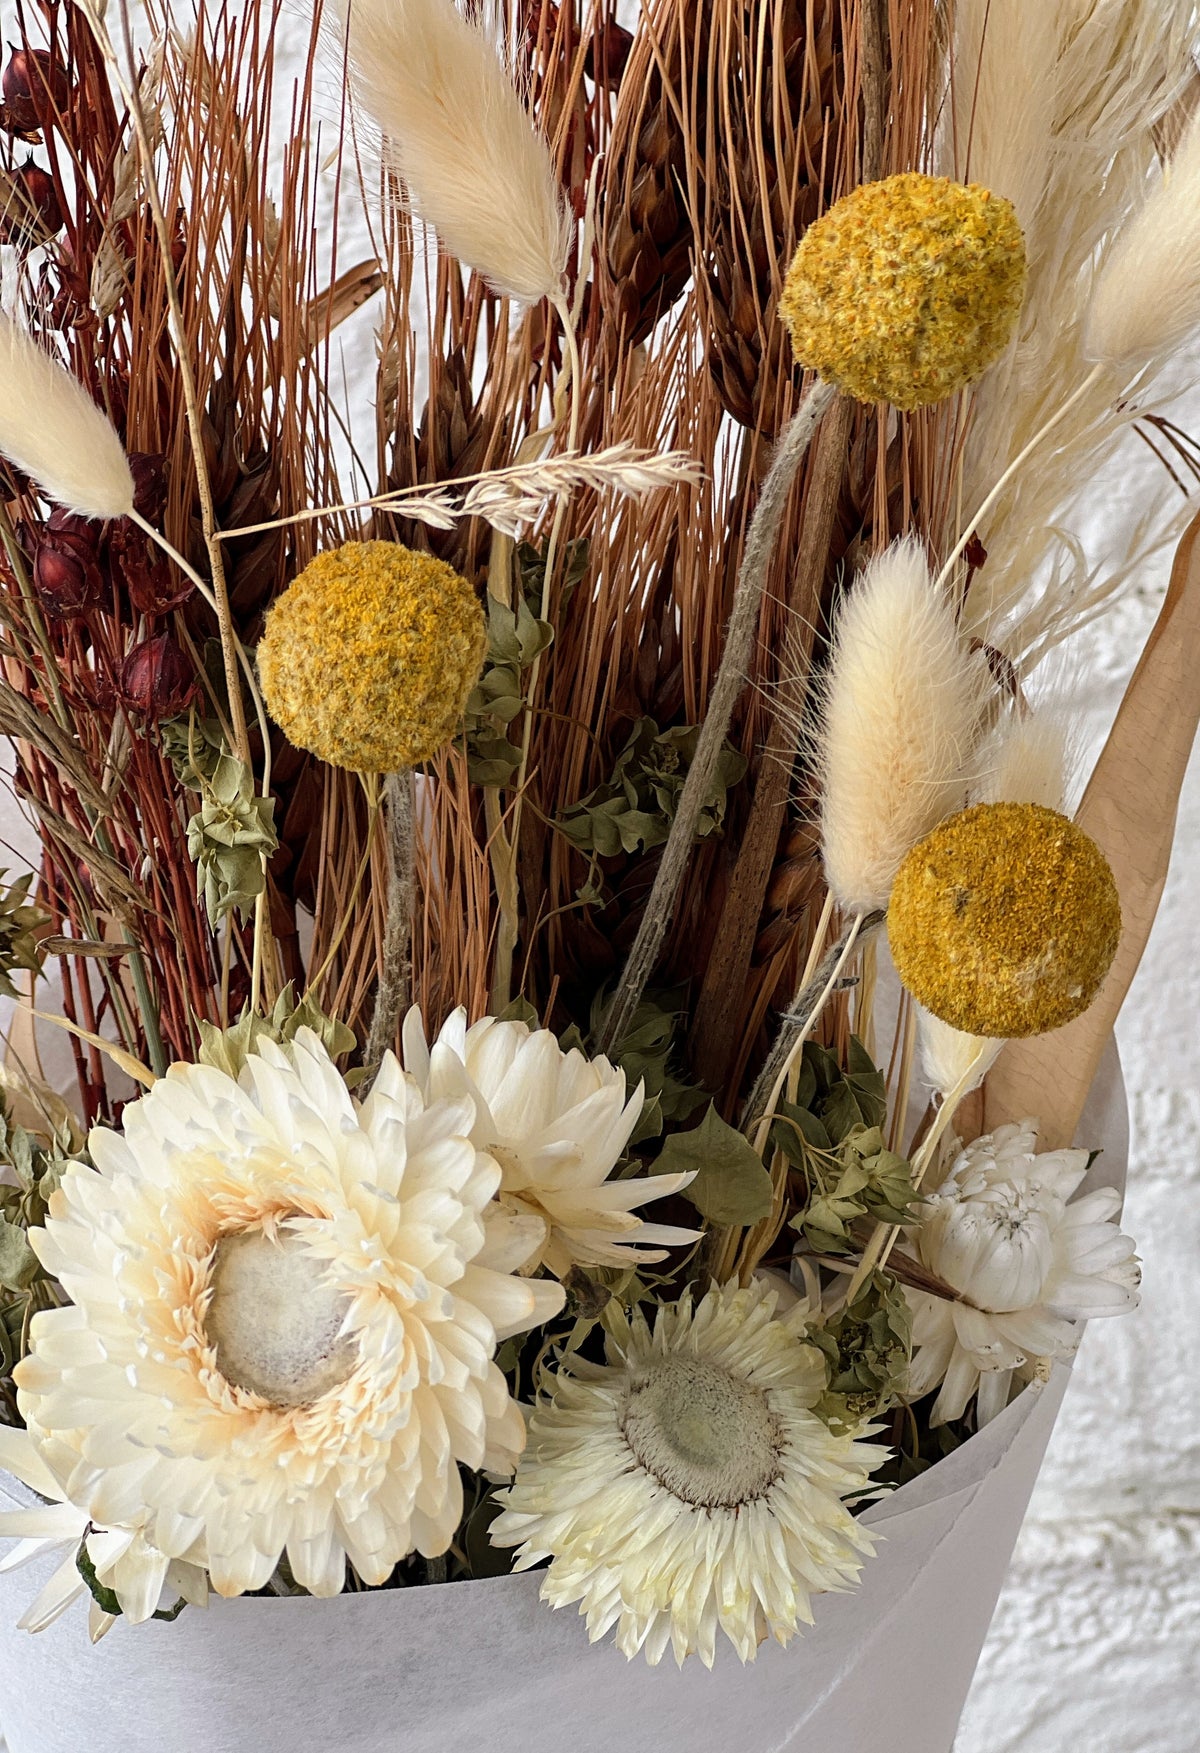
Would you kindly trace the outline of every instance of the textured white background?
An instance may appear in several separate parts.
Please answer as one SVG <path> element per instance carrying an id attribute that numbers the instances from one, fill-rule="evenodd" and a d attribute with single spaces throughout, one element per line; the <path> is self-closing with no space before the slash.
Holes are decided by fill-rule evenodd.
<path id="1" fill-rule="evenodd" d="M 1141 1312 L 1126 1321 L 1095 1324 L 1089 1333 L 995 1620 L 956 1746 L 961 1753 L 1194 1753 L 1200 1742 L 1195 1700 L 1200 1696 L 1200 1415 L 1197 1411 L 1195 1359 L 1200 1343 L 1196 1288 L 1200 1258 L 1200 1078 L 1196 1077 L 1200 884 L 1200 762 L 1194 761 L 1182 804 L 1174 867 L 1154 939 L 1118 1029 L 1132 1109 L 1133 1141 L 1126 1220 L 1145 1258 L 1145 1298 Z M 1126 599 L 1073 649 L 1067 683 L 1078 708 L 1083 770 L 1098 747 L 1161 598 L 1166 564 L 1149 569 Z M 1146 479 L 1146 459 L 1130 439 L 1119 471 L 1098 487 L 1083 524 L 1093 554 L 1120 540 L 1124 511 Z M 346 337 L 345 354 L 361 363 L 363 397 L 372 357 L 368 311 Z M 12 0 L 0 0 L 5 37 L 11 37 Z M 354 244 L 343 236 L 344 262 L 355 259 Z"/>

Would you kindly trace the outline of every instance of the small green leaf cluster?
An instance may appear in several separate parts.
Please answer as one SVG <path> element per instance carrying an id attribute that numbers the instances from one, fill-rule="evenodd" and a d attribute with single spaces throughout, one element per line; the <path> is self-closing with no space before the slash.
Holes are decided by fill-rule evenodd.
<path id="1" fill-rule="evenodd" d="M 823 1353 L 827 1368 L 827 1387 L 813 1410 L 837 1433 L 849 1432 L 898 1402 L 904 1393 L 911 1353 L 911 1314 L 902 1288 L 892 1274 L 876 1269 L 862 1285 L 852 1303 L 823 1323 L 810 1324 L 805 1337 Z"/>
<path id="2" fill-rule="evenodd" d="M 4 1182 L 0 1186 L 0 1287 L 6 1292 L 23 1295 L 46 1276 L 29 1243 L 27 1230 L 43 1224 L 52 1195 L 72 1154 L 71 1141 L 59 1137 L 46 1146 L 0 1109 L 0 1172 L 4 1172 Z"/>
<path id="3" fill-rule="evenodd" d="M 523 689 L 526 672 L 554 640 L 553 626 L 539 617 L 545 574 L 545 553 L 527 542 L 517 547 L 516 566 L 520 589 L 515 609 L 491 596 L 487 600 L 487 653 L 482 674 L 468 698 L 464 715 L 469 778 L 475 784 L 497 787 L 509 784 L 521 761 L 521 749 L 504 731 L 521 713 L 525 704 Z M 563 592 L 569 595 L 584 576 L 588 565 L 588 543 L 582 539 L 568 543 L 563 560 Z"/>
<path id="4" fill-rule="evenodd" d="M 245 1010 L 235 1024 L 225 1030 L 203 1019 L 198 1022 L 201 1044 L 197 1057 L 198 1062 L 212 1066 L 234 1079 L 239 1078 L 248 1058 L 264 1039 L 281 1044 L 291 1041 L 300 1028 L 311 1028 L 334 1059 L 352 1050 L 356 1044 L 356 1036 L 345 1024 L 326 1015 L 310 994 L 297 1001 L 293 984 L 288 982 L 267 1017 Z M 355 1073 L 347 1074 L 347 1083 L 355 1082 Z"/>
<path id="5" fill-rule="evenodd" d="M 706 1091 L 679 1078 L 671 1068 L 676 1056 L 677 1036 L 682 1014 L 677 994 L 670 991 L 649 992 L 642 998 L 625 1033 L 611 1054 L 612 1060 L 624 1071 L 630 1091 L 641 1084 L 645 1092 L 642 1112 L 629 1144 L 633 1147 L 661 1136 L 667 1124 L 687 1120 L 706 1099 Z M 574 1047 L 587 1054 L 593 1051 L 583 1033 L 573 1025 L 560 1037 L 564 1051 Z M 606 995 L 600 994 L 592 1004 L 590 1027 L 593 1035 L 597 1034 L 605 1009 Z"/>
<path id="6" fill-rule="evenodd" d="M 848 1067 L 844 1072 L 833 1055 L 814 1043 L 806 1043 L 796 1101 L 780 1101 L 771 1133 L 771 1143 L 804 1178 L 807 1197 L 790 1222 L 817 1254 L 839 1254 L 853 1251 L 852 1225 L 862 1217 L 893 1225 L 911 1221 L 915 1198 L 908 1161 L 886 1147 L 881 1127 L 886 1111 L 885 1081 L 859 1042 L 851 1039 Z"/>
<path id="7" fill-rule="evenodd" d="M 645 716 L 636 722 L 630 737 L 616 758 L 611 776 L 557 819 L 557 827 L 578 849 L 604 858 L 646 850 L 666 842 L 699 738 L 699 726 L 686 726 L 660 731 L 656 720 Z M 721 828 L 725 819 L 728 791 L 745 775 L 746 759 L 727 743 L 720 756 L 697 823 L 697 838 L 705 838 Z"/>
<path id="8" fill-rule="evenodd" d="M 161 726 L 163 746 L 182 788 L 199 795 L 200 808 L 188 821 L 188 851 L 197 869 L 197 894 L 204 900 L 210 923 L 214 927 L 235 910 L 245 919 L 266 885 L 265 864 L 279 845 L 274 823 L 274 799 L 256 796 L 251 770 L 229 751 L 218 723 L 192 714 Z"/>
<path id="9" fill-rule="evenodd" d="M 16 999 L 19 995 L 11 979 L 13 972 L 20 969 L 39 977 L 44 962 L 39 940 L 52 924 L 50 915 L 27 900 L 34 874 L 27 873 L 4 886 L 2 880 L 7 872 L 0 867 L 0 996 Z"/>

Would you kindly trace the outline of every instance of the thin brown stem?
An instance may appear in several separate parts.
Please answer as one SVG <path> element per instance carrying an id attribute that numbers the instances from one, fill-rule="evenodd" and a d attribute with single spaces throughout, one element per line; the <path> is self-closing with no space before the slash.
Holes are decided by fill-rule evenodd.
<path id="1" fill-rule="evenodd" d="M 413 774 L 389 774 L 383 788 L 389 865 L 384 933 L 379 982 L 363 1060 L 372 1079 L 386 1050 L 393 1044 L 399 1019 L 411 996 L 411 949 L 415 862 Z"/>
<path id="2" fill-rule="evenodd" d="M 702 812 L 706 804 L 736 704 L 748 677 L 765 585 L 793 483 L 822 418 L 836 396 L 835 388 L 817 379 L 782 434 L 752 518 L 738 578 L 724 646 L 701 731 L 639 931 L 603 1023 L 598 1044 L 601 1051 L 612 1051 L 626 1032 L 657 961 L 674 913 Z"/>

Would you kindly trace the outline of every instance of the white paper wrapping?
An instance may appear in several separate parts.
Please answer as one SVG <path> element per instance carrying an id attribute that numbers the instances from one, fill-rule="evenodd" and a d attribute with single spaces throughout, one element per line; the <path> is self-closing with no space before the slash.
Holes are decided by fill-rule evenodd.
<path id="1" fill-rule="evenodd" d="M 607 1753 L 652 1747 L 656 1753 L 860 1752 L 877 1743 L 896 1753 L 949 1753 L 963 1703 L 1070 1373 L 1060 1363 L 1045 1387 L 1027 1389 L 979 1436 L 862 1517 L 882 1538 L 857 1592 L 816 1601 L 817 1625 L 785 1650 L 770 1644 L 744 1669 L 728 1647 L 718 1649 L 717 1666 L 629 1663 L 608 1643 L 592 1647 L 573 1609 L 553 1613 L 538 1601 L 538 1575 L 313 1600 L 215 1601 L 206 1612 L 188 1608 L 174 1625 L 117 1626 L 99 1646 L 88 1645 L 84 1602 L 38 1636 L 16 1631 L 14 1622 L 51 1570 L 50 1560 L 0 1577 L 0 1722 L 10 1753 L 449 1753 Z M 1105 1147 L 1086 1185 L 1124 1185 L 1128 1138 L 1124 1091 L 1114 1049 L 1085 1112 L 1078 1141 Z M 23 1500 L 29 1494 L 0 1474 L 0 1488 Z"/>

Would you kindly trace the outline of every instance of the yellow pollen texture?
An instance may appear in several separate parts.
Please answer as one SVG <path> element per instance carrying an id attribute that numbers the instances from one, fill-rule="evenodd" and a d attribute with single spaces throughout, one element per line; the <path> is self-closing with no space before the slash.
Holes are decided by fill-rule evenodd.
<path id="1" fill-rule="evenodd" d="M 979 186 L 909 171 L 856 188 L 806 231 L 788 273 L 778 309 L 790 332 L 796 361 L 863 402 L 886 401 L 905 411 L 939 402 L 976 379 L 1003 351 L 1015 330 L 1026 286 L 1024 236 L 1011 203 Z"/>
<path id="2" fill-rule="evenodd" d="M 949 818 L 910 851 L 897 875 L 888 910 L 888 932 L 893 958 L 903 984 L 929 1011 L 959 1030 L 993 1039 L 1029 1036 L 1062 1026 L 1089 1007 L 1111 965 L 1122 929 L 1119 899 L 1111 869 L 1097 845 L 1067 817 L 1037 804 L 995 803 L 975 806 Z"/>
<path id="3" fill-rule="evenodd" d="M 444 562 L 387 541 L 356 542 L 318 555 L 277 600 L 268 615 L 256 655 L 266 707 L 291 742 L 333 765 L 361 772 L 398 772 L 432 758 L 453 737 L 467 698 L 481 671 L 486 647 L 485 617 L 471 585 Z"/>

